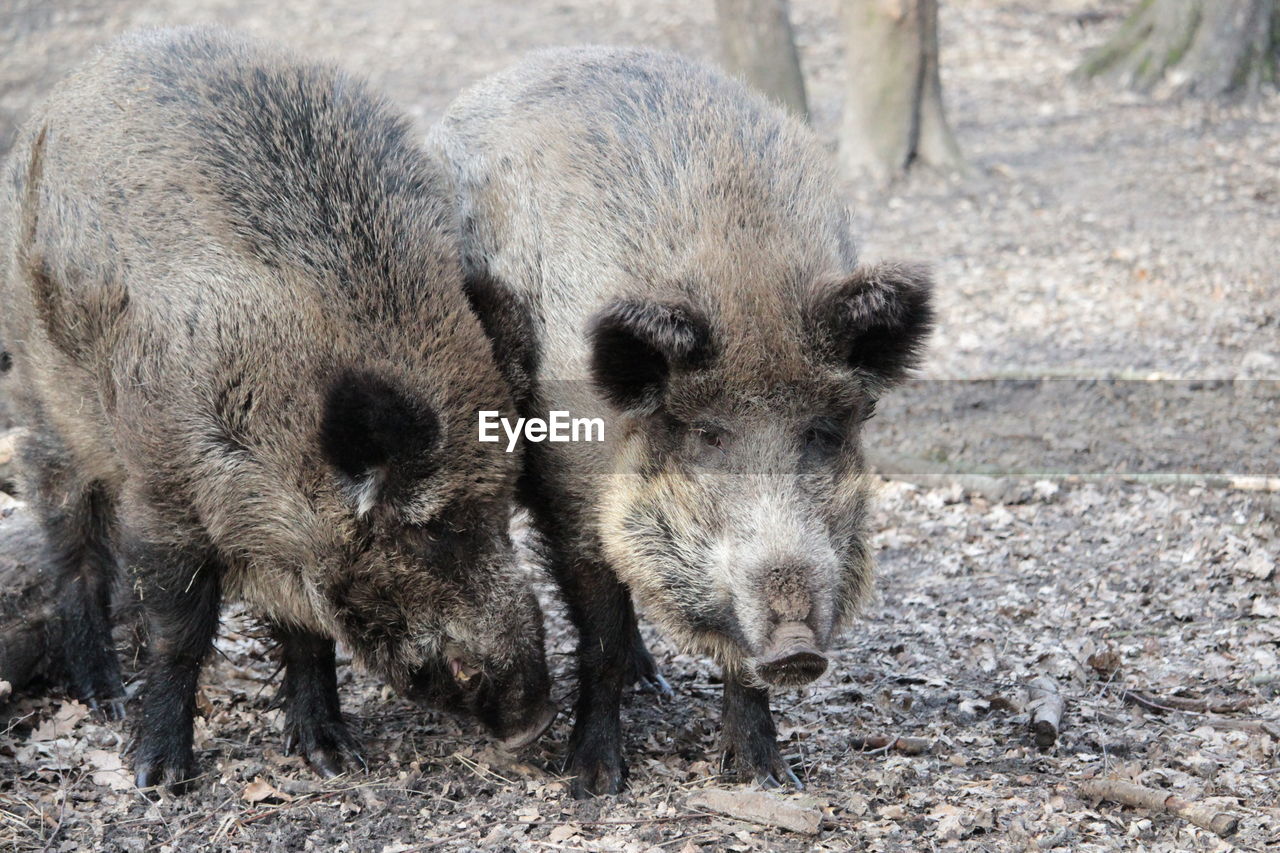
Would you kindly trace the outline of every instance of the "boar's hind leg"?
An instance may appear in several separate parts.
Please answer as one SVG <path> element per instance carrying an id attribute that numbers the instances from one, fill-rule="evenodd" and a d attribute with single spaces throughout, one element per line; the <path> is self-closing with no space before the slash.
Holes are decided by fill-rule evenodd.
<path id="1" fill-rule="evenodd" d="M 147 788 L 162 784 L 180 794 L 196 774 L 192 746 L 196 688 L 200 670 L 217 629 L 220 599 L 220 565 L 208 552 L 192 548 L 185 549 L 133 542 L 128 550 L 127 558 L 140 583 L 140 594 L 147 619 L 150 657 L 142 699 L 142 712 L 134 761 L 137 787 Z"/>
<path id="2" fill-rule="evenodd" d="M 327 778 L 339 775 L 349 763 L 358 764 L 361 769 L 367 769 L 356 740 L 350 733 L 340 711 L 333 640 L 305 629 L 277 624 L 272 626 L 272 633 L 280 644 L 284 669 L 284 680 L 276 701 L 284 707 L 286 720 L 284 749 L 286 754 L 299 753 L 316 772 Z"/>
<path id="3" fill-rule="evenodd" d="M 801 791 L 804 787 L 781 754 L 776 741 L 776 731 L 769 707 L 768 690 L 743 684 L 733 673 L 725 672 L 722 720 L 722 733 L 724 748 L 723 766 L 726 771 L 737 773 L 740 778 L 752 779 L 766 787 L 780 787 L 786 782 Z"/>
<path id="4" fill-rule="evenodd" d="M 47 433 L 34 431 L 23 457 L 32 475 L 32 498 L 47 538 L 52 573 L 58 585 L 58 615 L 55 647 L 66 678 L 68 692 L 107 718 L 118 719 L 124 717 L 124 691 L 119 662 L 111 638 L 110 598 L 118 567 L 109 542 L 114 521 L 113 502 L 101 483 L 72 479 L 78 466 L 60 448 L 57 439 Z"/>

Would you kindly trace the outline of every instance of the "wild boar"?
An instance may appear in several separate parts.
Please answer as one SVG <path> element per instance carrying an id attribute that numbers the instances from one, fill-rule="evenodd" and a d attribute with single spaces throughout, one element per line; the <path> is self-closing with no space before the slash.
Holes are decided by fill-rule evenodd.
<path id="1" fill-rule="evenodd" d="M 101 704 L 123 697 L 117 660 L 108 644 L 106 594 L 119 559 L 133 574 L 148 624 L 150 654 L 134 761 L 139 785 L 179 788 L 193 776 L 192 717 L 197 677 L 218 625 L 220 601 L 243 598 L 267 620 L 282 647 L 286 742 L 326 776 L 362 762 L 338 706 L 333 641 L 406 694 L 473 711 L 494 734 L 517 746 L 537 737 L 552 721 L 541 614 L 508 535 L 519 456 L 475 440 L 476 410 L 513 411 L 512 396 L 464 294 L 448 172 L 413 141 L 409 125 L 355 78 L 216 29 L 151 31 L 124 38 L 68 79 L 33 117 L 8 163 L 0 279 L 4 340 L 13 360 L 8 382 L 29 435 L 21 447 L 29 497 L 43 520 L 61 588 L 64 654 L 72 695 Z"/>
<path id="2" fill-rule="evenodd" d="M 547 546 L 548 558 L 579 632 L 579 692 L 568 764 L 576 796 L 617 792 L 626 780 L 620 745 L 619 700 L 626 681 L 652 664 L 637 643 L 631 594 L 683 648 L 713 656 L 724 669 L 723 737 L 726 765 L 767 784 L 800 783 L 778 752 L 768 688 L 804 684 L 826 670 L 825 652 L 872 585 L 866 527 L 870 481 L 858 431 L 880 396 L 915 363 L 931 326 L 930 277 L 916 265 L 859 266 L 836 177 L 819 142 L 802 124 L 713 69 L 675 56 L 639 49 L 582 48 L 541 52 L 461 94 L 432 133 L 453 166 L 458 188 L 468 292 L 530 415 L 556 409 L 581 414 L 610 413 L 604 443 L 529 444 L 521 491 Z"/>

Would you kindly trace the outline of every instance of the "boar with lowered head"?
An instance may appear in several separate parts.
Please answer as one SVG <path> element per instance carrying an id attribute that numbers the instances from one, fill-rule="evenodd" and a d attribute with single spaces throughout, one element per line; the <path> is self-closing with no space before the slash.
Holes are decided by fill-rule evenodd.
<path id="1" fill-rule="evenodd" d="M 630 593 L 681 646 L 713 656 L 724 668 L 723 738 L 727 766 L 767 784 L 798 781 L 780 755 L 768 704 L 770 688 L 803 685 L 825 672 L 827 648 L 872 585 L 866 529 L 869 482 L 859 431 L 878 399 L 915 362 L 931 323 L 929 279 L 918 267 L 900 265 L 858 266 L 835 176 L 819 143 L 803 125 L 709 67 L 645 50 L 589 48 L 543 52 L 463 93 L 434 132 L 453 166 L 459 190 L 468 291 L 530 414 L 553 409 L 610 413 L 604 443 L 529 444 L 522 488 L 580 635 L 577 713 L 568 764 L 577 796 L 618 791 L 625 780 L 619 725 L 619 697 L 628 679 L 652 674 L 652 659 L 637 641 Z"/>
<path id="2" fill-rule="evenodd" d="M 475 440 L 476 410 L 513 411 L 512 395 L 464 294 L 447 172 L 413 142 L 410 127 L 354 78 L 212 29 L 141 33 L 112 45 L 64 83 L 32 119 L 8 163 L 2 252 L 3 339 L 13 359 L 8 383 L 29 434 L 21 448 L 29 497 L 43 520 L 61 589 L 63 653 L 72 694 L 95 703 L 116 703 L 124 693 L 108 634 L 107 591 L 119 563 L 132 573 L 148 623 L 149 655 L 134 762 L 139 784 L 179 787 L 193 776 L 192 715 L 198 673 L 215 634 L 221 600 L 242 598 L 267 620 L 282 647 L 286 743 L 327 776 L 360 760 L 338 706 L 334 640 L 409 696 L 469 710 L 512 746 L 533 740 L 552 719 L 541 614 L 507 535 L 519 457 Z"/>

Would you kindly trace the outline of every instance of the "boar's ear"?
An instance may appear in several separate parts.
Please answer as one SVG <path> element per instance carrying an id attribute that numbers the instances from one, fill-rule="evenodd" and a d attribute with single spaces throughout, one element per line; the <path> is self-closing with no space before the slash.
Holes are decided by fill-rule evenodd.
<path id="1" fill-rule="evenodd" d="M 464 279 L 464 292 L 488 339 L 494 356 L 501 370 L 511 386 L 516 398 L 518 411 L 530 399 L 532 391 L 532 378 L 536 375 L 538 364 L 537 346 L 532 313 L 527 305 L 508 287 L 484 271 L 473 271 Z"/>
<path id="2" fill-rule="evenodd" d="M 358 514 L 363 515 L 382 499 L 394 499 L 408 486 L 429 474 L 437 465 L 432 451 L 439 442 L 439 421 L 429 405 L 413 398 L 385 378 L 367 371 L 346 371 L 330 386 L 321 424 L 321 445 L 325 455 L 344 478 Z"/>
<path id="3" fill-rule="evenodd" d="M 658 408 L 672 370 L 695 369 L 705 366 L 713 356 L 710 326 L 705 318 L 687 307 L 621 299 L 600 311 L 589 323 L 592 380 L 610 404 L 623 411 L 648 414 Z"/>
<path id="4" fill-rule="evenodd" d="M 834 356 L 847 366 L 864 374 L 881 389 L 899 382 L 919 361 L 933 324 L 931 299 L 932 281 L 926 268 L 916 265 L 885 263 L 859 269 L 822 295 L 818 304 L 818 324 L 821 329 L 820 336 L 830 347 Z"/>

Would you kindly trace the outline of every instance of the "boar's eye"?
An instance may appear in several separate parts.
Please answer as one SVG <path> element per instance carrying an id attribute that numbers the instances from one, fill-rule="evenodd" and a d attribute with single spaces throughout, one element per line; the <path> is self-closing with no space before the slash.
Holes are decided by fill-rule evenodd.
<path id="1" fill-rule="evenodd" d="M 814 462 L 826 460 L 835 455 L 843 445 L 845 436 L 838 422 L 829 418 L 819 418 L 810 423 L 803 434 L 802 443 L 802 453 L 805 460 Z"/>
<path id="2" fill-rule="evenodd" d="M 705 465 L 713 465 L 724 461 L 727 456 L 731 443 L 731 437 L 727 430 L 708 424 L 699 424 L 691 427 L 691 434 L 694 444 L 694 455 L 698 462 Z"/>

